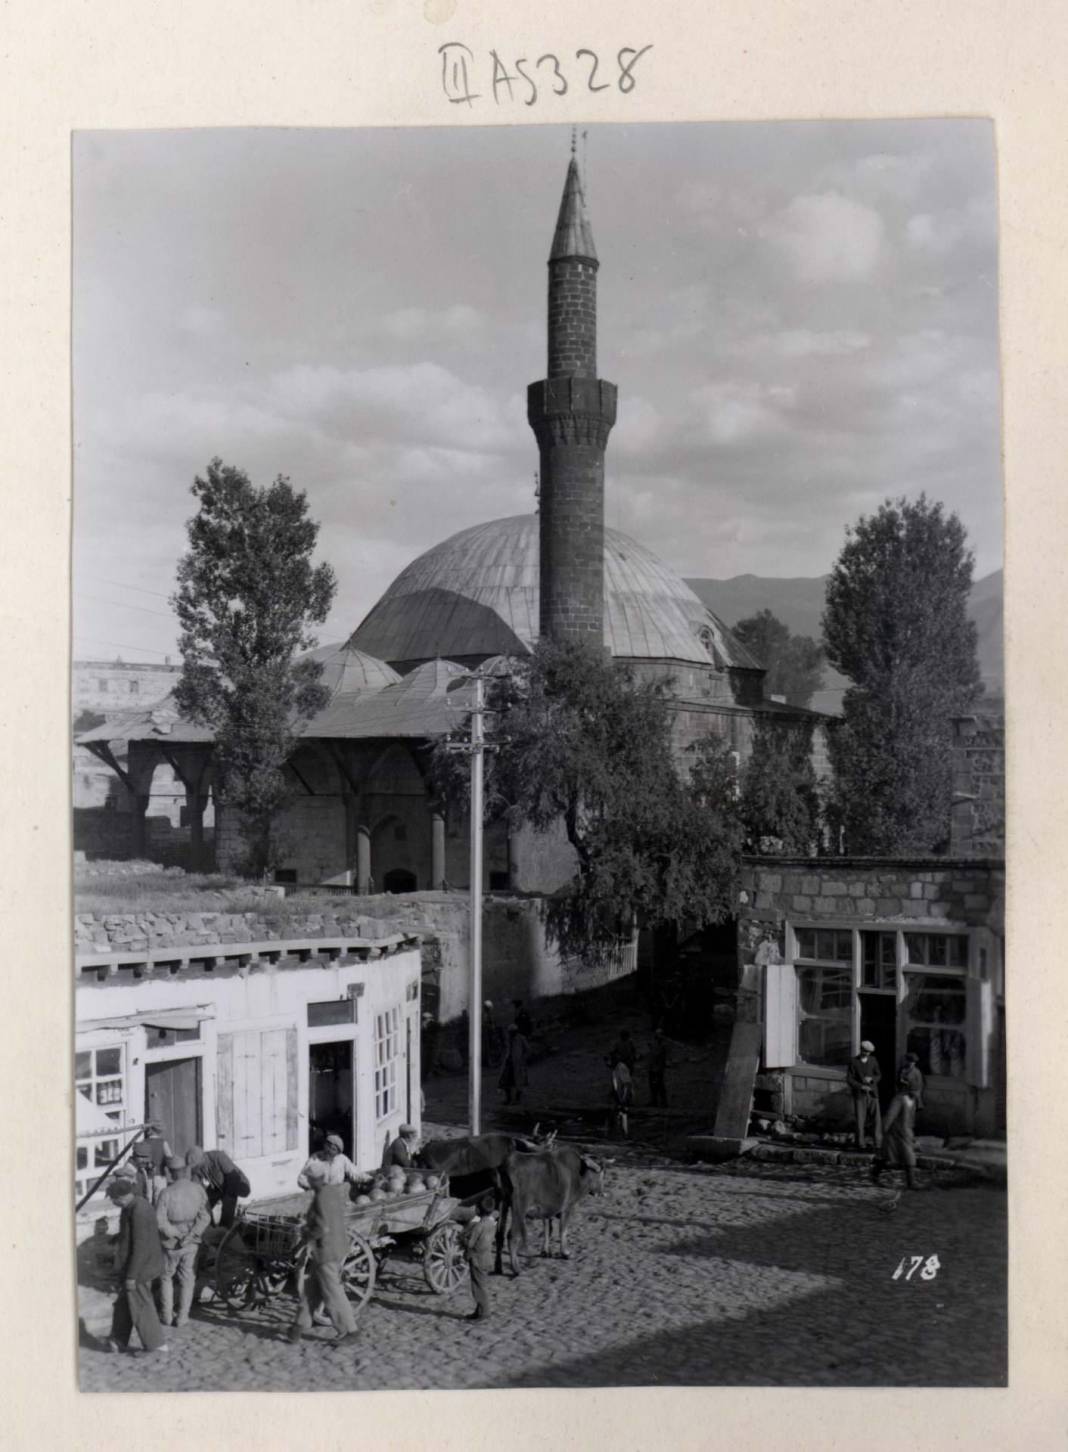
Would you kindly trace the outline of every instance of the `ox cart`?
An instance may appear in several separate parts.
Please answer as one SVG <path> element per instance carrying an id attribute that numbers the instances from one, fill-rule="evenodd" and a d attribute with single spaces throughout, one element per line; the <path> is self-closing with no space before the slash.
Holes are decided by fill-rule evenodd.
<path id="1" fill-rule="evenodd" d="M 452 1216 L 460 1202 L 450 1195 L 447 1176 L 437 1187 L 361 1203 L 350 1202 L 346 1209 L 349 1249 L 342 1267 L 343 1286 L 356 1314 L 367 1304 L 387 1258 L 398 1253 L 420 1266 L 425 1283 L 435 1295 L 450 1295 L 466 1281 L 469 1274 L 461 1243 L 462 1227 Z M 263 1306 L 285 1293 L 298 1294 L 307 1254 L 303 1241 L 305 1213 L 311 1197 L 306 1193 L 255 1203 L 242 1212 L 217 1247 L 212 1272 L 214 1296 L 233 1311 L 247 1311 Z"/>

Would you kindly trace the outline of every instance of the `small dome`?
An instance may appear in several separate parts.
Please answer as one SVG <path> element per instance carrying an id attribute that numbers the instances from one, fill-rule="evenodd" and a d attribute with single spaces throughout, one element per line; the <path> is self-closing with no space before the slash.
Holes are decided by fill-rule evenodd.
<path id="1" fill-rule="evenodd" d="M 406 666 L 439 656 L 455 660 L 527 653 L 539 634 L 539 520 L 532 514 L 493 521 L 466 529 L 428 550 L 405 568 L 354 632 L 350 644 L 377 657 Z M 618 531 L 605 528 L 605 644 L 615 658 L 666 660 L 760 669 L 757 664 L 685 583 L 644 547 Z"/>
<path id="2" fill-rule="evenodd" d="M 400 680 L 399 675 L 383 661 L 356 648 L 350 641 L 321 646 L 305 653 L 301 658 L 320 661 L 324 667 L 319 681 L 330 693 L 331 697 L 355 695 L 379 690 Z"/>

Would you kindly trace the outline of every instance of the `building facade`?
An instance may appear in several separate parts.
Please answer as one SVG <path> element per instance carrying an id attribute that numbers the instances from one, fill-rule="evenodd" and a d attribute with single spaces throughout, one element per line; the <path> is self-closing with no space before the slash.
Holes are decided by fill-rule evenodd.
<path id="1" fill-rule="evenodd" d="M 183 1155 L 193 1144 L 225 1150 L 247 1175 L 256 1198 L 292 1191 L 302 1164 L 327 1133 L 338 1133 L 360 1169 L 373 1169 L 402 1122 L 420 1123 L 420 957 L 418 936 L 393 935 L 376 939 L 348 938 L 173 948 L 138 954 L 83 954 L 76 959 L 76 1193 L 80 1200 L 146 1119 L 159 1120 L 174 1151 Z"/>

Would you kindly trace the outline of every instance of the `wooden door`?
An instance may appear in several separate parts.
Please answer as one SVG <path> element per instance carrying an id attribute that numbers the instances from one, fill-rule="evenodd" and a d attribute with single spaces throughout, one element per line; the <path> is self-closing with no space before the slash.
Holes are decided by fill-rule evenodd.
<path id="1" fill-rule="evenodd" d="M 162 1125 L 164 1136 L 175 1154 L 182 1155 L 190 1148 L 201 1143 L 201 1059 L 197 1057 L 147 1064 L 146 1069 L 145 1119 L 158 1121 Z"/>

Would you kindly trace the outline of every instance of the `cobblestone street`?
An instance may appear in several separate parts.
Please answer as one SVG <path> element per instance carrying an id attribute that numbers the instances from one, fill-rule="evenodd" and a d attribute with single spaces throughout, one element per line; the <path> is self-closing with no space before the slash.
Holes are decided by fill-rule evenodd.
<path id="1" fill-rule="evenodd" d="M 466 1288 L 446 1302 L 428 1293 L 416 1266 L 392 1261 L 358 1324 L 363 1338 L 356 1355 L 331 1348 L 328 1328 L 291 1347 L 282 1337 L 294 1305 L 286 1297 L 243 1319 L 205 1304 L 188 1327 L 173 1332 L 166 1357 L 114 1356 L 85 1345 L 80 1354 L 84 1390 L 314 1390 L 318 1389 L 572 1387 L 599 1385 L 1003 1385 L 1006 1377 L 1006 1197 L 1002 1190 L 952 1177 L 924 1176 L 924 1191 L 899 1197 L 897 1187 L 872 1187 L 857 1168 L 754 1165 L 715 1169 L 669 1163 L 628 1145 L 609 1169 L 605 1196 L 583 1203 L 573 1224 L 571 1261 L 537 1259 L 538 1227 L 531 1226 L 530 1253 L 520 1279 L 493 1278 L 494 1318 L 484 1325 L 461 1320 L 471 1305 Z M 938 1257 L 934 1279 L 906 1278 L 912 1257 Z M 905 1272 L 892 1279 L 904 1256 Z"/>

